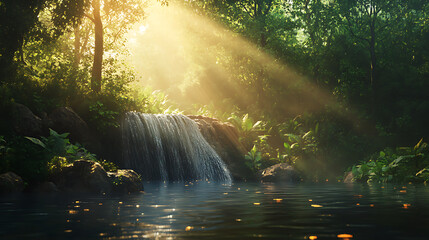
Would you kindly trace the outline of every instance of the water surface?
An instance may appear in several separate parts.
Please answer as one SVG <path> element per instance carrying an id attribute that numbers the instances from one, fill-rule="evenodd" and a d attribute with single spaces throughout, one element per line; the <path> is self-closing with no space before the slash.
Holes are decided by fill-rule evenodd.
<path id="1" fill-rule="evenodd" d="M 195 239 L 315 239 L 339 239 L 337 235 L 344 234 L 351 235 L 353 239 L 429 239 L 429 188 L 423 185 L 398 185 L 332 184 L 322 183 L 289 185 L 253 183 L 237 183 L 230 185 L 202 182 L 192 183 L 145 183 L 145 193 L 122 196 L 55 195 L 24 195 L 0 197 L 0 239 Z"/>

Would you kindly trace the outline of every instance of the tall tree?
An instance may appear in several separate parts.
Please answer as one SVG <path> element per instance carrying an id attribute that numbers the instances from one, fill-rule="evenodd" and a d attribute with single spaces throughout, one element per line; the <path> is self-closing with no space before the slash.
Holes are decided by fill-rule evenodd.
<path id="1" fill-rule="evenodd" d="M 373 104 L 375 107 L 376 103 L 376 97 L 378 93 L 380 85 L 378 79 L 379 75 L 378 68 L 378 60 L 377 45 L 381 38 L 389 35 L 384 31 L 388 30 L 388 27 L 394 24 L 403 17 L 406 12 L 405 9 L 406 5 L 405 1 L 395 0 L 347 0 L 338 2 L 341 12 L 340 12 L 345 22 L 344 27 L 355 40 L 357 42 L 366 46 L 369 56 L 369 79 L 368 84 L 372 92 Z"/>
<path id="2" fill-rule="evenodd" d="M 92 8 L 91 14 L 86 12 L 85 16 L 90 19 L 94 26 L 94 49 L 93 64 L 91 74 L 91 89 L 95 92 L 100 92 L 102 85 L 102 76 L 103 56 L 105 49 L 105 30 L 110 31 L 112 36 L 109 36 L 114 43 L 132 24 L 143 17 L 143 2 L 138 0 L 133 0 L 126 3 L 119 0 L 92 0 L 91 4 Z M 76 62 L 79 62 L 80 55 L 78 53 L 80 35 L 78 31 L 75 35 L 76 44 L 75 42 Z M 107 22 L 106 26 L 103 22 Z"/>

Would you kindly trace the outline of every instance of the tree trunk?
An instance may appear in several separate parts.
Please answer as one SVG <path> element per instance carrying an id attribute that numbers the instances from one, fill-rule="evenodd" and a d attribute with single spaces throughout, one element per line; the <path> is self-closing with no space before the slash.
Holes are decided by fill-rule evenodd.
<path id="1" fill-rule="evenodd" d="M 372 26 L 371 29 L 371 33 L 370 44 L 369 48 L 371 61 L 370 64 L 370 85 L 372 89 L 374 89 L 375 81 L 376 81 L 375 77 L 376 67 L 376 62 L 375 43 L 375 31 Z"/>
<path id="2" fill-rule="evenodd" d="M 95 31 L 95 40 L 94 59 L 92 72 L 92 76 L 91 87 L 94 92 L 99 92 L 101 89 L 102 71 L 103 49 L 103 25 L 101 20 L 100 11 L 100 0 L 93 0 L 93 12 Z"/>

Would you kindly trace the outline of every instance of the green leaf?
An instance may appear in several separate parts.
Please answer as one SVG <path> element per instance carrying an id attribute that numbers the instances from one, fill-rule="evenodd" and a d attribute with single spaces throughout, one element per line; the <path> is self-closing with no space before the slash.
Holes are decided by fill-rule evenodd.
<path id="1" fill-rule="evenodd" d="M 290 148 L 293 149 L 300 146 L 299 145 L 298 143 L 293 143 L 295 144 L 292 144 Z"/>
<path id="2" fill-rule="evenodd" d="M 30 137 L 24 137 L 29 140 L 35 144 L 40 146 L 46 149 L 46 146 L 43 142 L 36 138 Z"/>
<path id="3" fill-rule="evenodd" d="M 302 138 L 304 139 L 309 136 L 311 135 L 312 131 L 311 130 L 309 131 L 308 132 L 304 134 Z"/>
<path id="4" fill-rule="evenodd" d="M 61 137 L 57 132 L 52 129 L 49 129 L 50 133 L 50 136 L 59 137 Z"/>
<path id="5" fill-rule="evenodd" d="M 288 150 L 292 149 L 291 148 L 291 146 L 286 142 L 284 142 L 284 147 Z"/>
<path id="6" fill-rule="evenodd" d="M 421 138 L 419 142 L 415 145 L 414 150 L 415 150 L 419 149 L 423 141 L 423 138 Z"/>
<path id="7" fill-rule="evenodd" d="M 258 121 L 251 127 L 254 129 L 258 128 L 261 124 L 262 122 L 263 121 Z"/>

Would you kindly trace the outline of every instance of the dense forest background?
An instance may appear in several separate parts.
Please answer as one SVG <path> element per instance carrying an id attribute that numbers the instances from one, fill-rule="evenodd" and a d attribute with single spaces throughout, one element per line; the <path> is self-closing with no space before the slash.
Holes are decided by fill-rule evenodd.
<path id="1" fill-rule="evenodd" d="M 288 162 L 304 170 L 309 177 L 315 179 L 341 175 L 346 168 L 361 161 L 370 159 L 374 151 L 379 158 L 384 158 L 397 147 L 413 145 L 429 135 L 427 120 L 429 115 L 429 2 L 422 0 L 278 0 L 156 1 L 152 2 L 111 0 L 43 0 L 37 1 L 15 0 L 0 0 L 0 102 L 1 113 L 0 134 L 3 142 L 13 142 L 9 111 L 11 103 L 23 103 L 40 117 L 59 106 L 70 106 L 101 135 L 118 126 L 124 113 L 132 110 L 153 113 L 170 113 L 201 114 L 229 121 L 237 126 L 248 151 L 249 166 L 256 171 L 278 162 Z M 422 170 L 426 166 L 418 166 L 415 170 Z"/>

